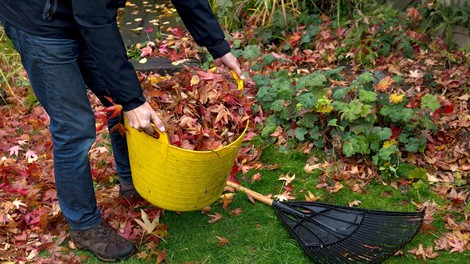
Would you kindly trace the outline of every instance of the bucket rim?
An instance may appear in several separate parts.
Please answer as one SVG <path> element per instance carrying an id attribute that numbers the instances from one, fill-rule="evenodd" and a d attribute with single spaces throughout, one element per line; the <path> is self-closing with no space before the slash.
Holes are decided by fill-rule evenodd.
<path id="1" fill-rule="evenodd" d="M 249 118 L 246 122 L 246 125 L 243 131 L 238 138 L 226 146 L 219 148 L 215 150 L 205 150 L 201 151 L 184 149 L 170 144 L 166 132 L 161 132 L 157 130 L 156 130 L 160 135 L 164 135 L 163 137 L 167 139 L 166 141 L 157 139 L 156 138 L 151 136 L 144 132 L 143 132 L 131 127 L 127 124 L 127 120 L 125 118 L 125 122 L 126 134 L 128 130 L 133 130 L 138 132 L 143 133 L 145 137 L 146 136 L 159 141 L 164 144 L 168 147 L 172 148 L 189 153 L 212 153 L 217 152 L 234 147 L 237 147 L 239 141 L 243 138 L 247 131 L 249 126 Z M 162 138 L 161 136 L 160 139 Z"/>

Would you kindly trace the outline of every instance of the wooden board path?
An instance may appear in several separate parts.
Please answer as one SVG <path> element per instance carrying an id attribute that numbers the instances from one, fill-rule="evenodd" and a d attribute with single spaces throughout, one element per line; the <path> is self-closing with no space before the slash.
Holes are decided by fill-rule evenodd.
<path id="1" fill-rule="evenodd" d="M 120 30 L 125 46 L 129 48 L 138 43 L 145 45 L 146 42 L 155 40 L 158 36 L 158 32 L 165 31 L 169 27 L 180 27 L 184 28 L 184 25 L 179 18 L 169 0 L 129 0 L 122 11 L 119 22 L 120 26 Z M 190 61 L 184 64 L 177 65 L 173 65 L 171 61 L 167 58 L 148 58 L 146 63 L 140 63 L 131 59 L 130 61 L 134 66 L 136 71 L 147 72 L 156 72 L 160 74 L 172 74 L 182 70 L 185 65 L 199 65 L 198 61 Z"/>

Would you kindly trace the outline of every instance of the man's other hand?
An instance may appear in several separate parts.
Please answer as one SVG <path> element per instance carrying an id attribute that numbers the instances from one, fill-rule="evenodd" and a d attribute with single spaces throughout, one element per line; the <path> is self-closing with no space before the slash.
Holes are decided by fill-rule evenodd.
<path id="1" fill-rule="evenodd" d="M 236 57 L 230 52 L 223 56 L 214 60 L 214 65 L 222 69 L 220 70 L 224 70 L 225 67 L 234 71 L 238 76 L 241 80 L 244 80 L 245 78 L 242 73 L 239 63 Z"/>

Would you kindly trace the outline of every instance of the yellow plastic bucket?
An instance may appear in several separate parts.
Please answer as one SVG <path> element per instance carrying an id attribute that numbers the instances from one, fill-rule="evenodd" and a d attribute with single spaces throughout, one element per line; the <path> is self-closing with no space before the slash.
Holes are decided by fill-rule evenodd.
<path id="1" fill-rule="evenodd" d="M 225 147 L 212 151 L 195 151 L 187 150 L 170 145 L 166 133 L 159 133 L 161 138 L 157 139 L 126 125 L 126 134 L 131 168 L 134 187 L 142 197 L 155 206 L 168 210 L 177 211 L 189 211 L 201 209 L 211 204 L 219 198 L 222 193 L 227 180 L 233 166 L 248 125 L 238 139 Z"/>

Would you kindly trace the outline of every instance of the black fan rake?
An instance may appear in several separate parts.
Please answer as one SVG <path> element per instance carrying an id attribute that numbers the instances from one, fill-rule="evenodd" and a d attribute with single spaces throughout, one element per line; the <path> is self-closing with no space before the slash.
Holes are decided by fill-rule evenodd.
<path id="1" fill-rule="evenodd" d="M 335 264 L 340 263 L 380 263 L 408 244 L 420 230 L 425 211 L 417 212 L 399 212 L 372 210 L 333 205 L 315 202 L 308 202 L 296 201 L 284 202 L 274 201 L 263 195 L 241 186 L 232 182 L 227 182 L 228 185 L 251 196 L 255 199 L 274 208 L 278 217 L 289 230 L 292 235 L 315 263 Z"/>

